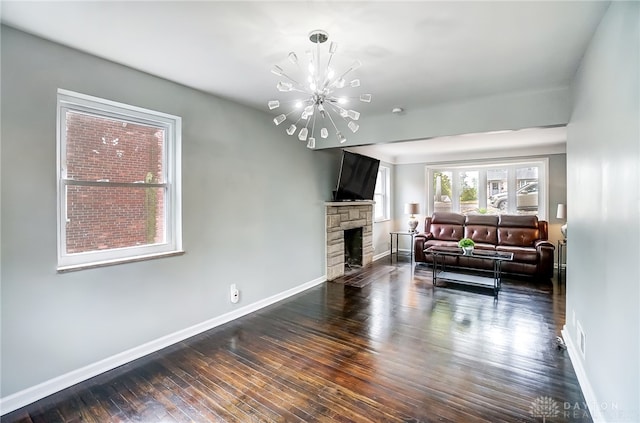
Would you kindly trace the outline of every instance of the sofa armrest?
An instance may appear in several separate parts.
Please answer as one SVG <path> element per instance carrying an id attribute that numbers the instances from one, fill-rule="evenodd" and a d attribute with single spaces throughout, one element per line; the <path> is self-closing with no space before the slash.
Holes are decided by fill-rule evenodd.
<path id="1" fill-rule="evenodd" d="M 549 247 L 555 250 L 555 246 L 551 242 L 547 240 L 540 239 L 535 241 L 534 246 L 537 248 L 545 247 Z"/>
<path id="2" fill-rule="evenodd" d="M 538 255 L 538 276 L 545 278 L 551 278 L 553 275 L 553 271 L 555 252 L 555 247 L 552 243 L 547 240 L 537 240 L 534 245 L 535 245 Z"/>
<path id="3" fill-rule="evenodd" d="M 427 262 L 427 258 L 424 254 L 425 242 L 429 240 L 434 238 L 433 233 L 421 233 L 414 236 L 414 257 L 416 262 Z"/>

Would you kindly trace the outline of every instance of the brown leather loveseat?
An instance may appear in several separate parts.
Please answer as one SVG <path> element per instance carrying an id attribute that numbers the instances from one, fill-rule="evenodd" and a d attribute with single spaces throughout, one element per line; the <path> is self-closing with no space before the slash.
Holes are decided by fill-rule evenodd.
<path id="1" fill-rule="evenodd" d="M 425 218 L 424 232 L 415 236 L 414 252 L 416 262 L 432 263 L 432 257 L 423 251 L 430 246 L 457 246 L 458 241 L 465 236 L 474 240 L 476 249 L 501 251 L 514 253 L 514 261 L 502 263 L 502 271 L 506 273 L 533 276 L 539 279 L 548 279 L 552 277 L 554 260 L 554 245 L 548 241 L 548 223 L 530 215 L 465 215 L 447 212 L 436 212 L 431 216 Z M 448 256 L 446 265 L 476 268 L 489 271 L 493 265 L 490 261 L 469 257 L 458 257 Z"/>

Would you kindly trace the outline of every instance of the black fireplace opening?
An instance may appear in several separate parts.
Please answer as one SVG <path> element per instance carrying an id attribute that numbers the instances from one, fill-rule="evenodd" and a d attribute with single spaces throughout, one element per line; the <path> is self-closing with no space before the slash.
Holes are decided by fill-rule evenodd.
<path id="1" fill-rule="evenodd" d="M 344 260 L 345 266 L 345 270 L 354 268 L 355 267 L 362 267 L 363 261 L 363 227 L 348 229 L 344 231 L 344 247 L 345 255 Z"/>

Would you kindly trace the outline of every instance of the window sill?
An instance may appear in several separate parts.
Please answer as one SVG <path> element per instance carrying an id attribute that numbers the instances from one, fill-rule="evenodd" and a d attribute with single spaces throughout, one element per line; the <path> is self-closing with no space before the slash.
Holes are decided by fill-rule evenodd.
<path id="1" fill-rule="evenodd" d="M 374 223 L 380 223 L 392 221 L 391 220 L 390 218 L 383 218 L 385 219 L 375 220 L 374 219 Z"/>
<path id="2" fill-rule="evenodd" d="M 104 267 L 120 264 L 144 261 L 155 259 L 184 255 L 185 251 L 181 250 L 172 252 L 152 254 L 144 256 L 140 256 L 123 259 L 118 259 L 99 262 L 79 264 L 75 265 L 61 266 L 57 266 L 57 273 L 66 273 L 74 271 Z"/>

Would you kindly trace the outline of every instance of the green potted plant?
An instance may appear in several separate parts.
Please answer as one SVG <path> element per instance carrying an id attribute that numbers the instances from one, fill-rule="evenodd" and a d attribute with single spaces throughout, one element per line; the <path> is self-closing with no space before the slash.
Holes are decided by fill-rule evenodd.
<path id="1" fill-rule="evenodd" d="M 463 251 L 465 255 L 469 254 L 473 251 L 475 244 L 475 243 L 472 239 L 468 238 L 462 238 L 458 243 L 458 245 Z"/>

